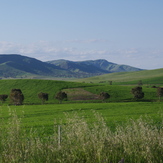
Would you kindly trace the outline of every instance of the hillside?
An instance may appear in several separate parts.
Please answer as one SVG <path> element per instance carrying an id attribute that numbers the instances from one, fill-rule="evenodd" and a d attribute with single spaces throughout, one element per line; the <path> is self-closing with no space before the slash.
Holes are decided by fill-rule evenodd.
<path id="1" fill-rule="evenodd" d="M 48 63 L 50 63 L 61 68 L 62 68 L 66 70 L 70 70 L 72 72 L 94 73 L 101 74 L 107 73 L 120 72 L 121 72 L 139 71 L 143 69 L 141 69 L 126 65 L 121 65 L 113 63 L 103 59 L 99 59 L 97 60 L 78 61 L 74 61 L 62 60 L 58 60 L 48 61 Z"/>
<path id="2" fill-rule="evenodd" d="M 140 69 L 129 66 L 115 64 L 102 59 L 98 60 L 83 61 L 77 62 L 70 61 L 64 60 L 59 60 L 44 62 L 37 60 L 37 59 L 24 56 L 16 54 L 1 54 L 0 57 L 0 77 L 3 78 L 85 78 L 115 72 L 137 71 L 142 70 Z"/>
<path id="3" fill-rule="evenodd" d="M 57 92 L 63 89 L 70 88 L 72 88 L 90 86 L 91 84 L 80 83 L 61 81 L 50 80 L 32 79 L 12 79 L 10 80 L 0 80 L 0 86 L 1 84 L 0 90 L 0 94 L 5 94 L 9 95 L 12 88 L 13 89 L 21 89 L 25 97 L 24 103 L 27 104 L 40 104 L 40 100 L 38 98 L 38 93 L 42 92 L 47 93 L 49 94 L 49 98 L 48 102 L 50 103 L 54 103 L 54 101 L 58 101 L 54 98 Z M 9 98 L 8 97 L 7 101 L 10 102 Z"/>
<path id="4" fill-rule="evenodd" d="M 45 62 L 40 61 L 36 59 L 28 57 L 15 54 L 10 54 L 12 55 L 0 55 L 0 76 L 3 77 L 23 77 L 33 75 L 40 76 L 38 75 L 47 76 L 52 76 L 56 77 L 60 75 L 60 74 L 64 75 L 65 74 L 70 75 L 70 73 L 54 65 L 49 64 Z"/>
<path id="5" fill-rule="evenodd" d="M 112 81 L 115 83 L 124 83 L 124 84 L 129 82 L 130 83 L 136 83 L 140 80 L 144 81 L 143 82 L 143 83 L 150 84 L 163 84 L 163 68 L 161 69 L 149 70 L 145 70 L 133 72 L 120 72 L 107 74 L 99 76 L 97 76 L 89 78 L 81 79 L 75 81 L 86 82 L 92 82 L 97 83 L 105 81 L 105 82 Z"/>
<path id="6" fill-rule="evenodd" d="M 85 100 L 91 102 L 101 102 L 101 101 L 98 97 L 99 94 L 104 91 L 109 93 L 111 97 L 110 97 L 109 101 L 112 102 L 132 101 L 133 97 L 131 93 L 131 88 L 133 88 L 133 86 L 126 86 L 102 84 L 83 83 L 75 82 L 59 81 L 51 80 L 29 79 L 14 79 L 10 80 L 0 80 L 0 94 L 5 94 L 9 95 L 12 88 L 13 89 L 21 89 L 25 97 L 24 104 L 41 104 L 41 102 L 39 98 L 38 97 L 38 93 L 42 92 L 50 94 L 49 95 L 49 99 L 46 103 L 52 104 L 53 103 L 58 103 L 58 100 L 55 99 L 55 95 L 61 90 L 67 93 L 68 97 L 68 101 L 65 102 L 65 103 L 84 102 Z M 152 101 L 157 99 L 156 94 L 156 89 L 143 87 L 143 91 L 145 92 L 145 97 L 142 99 L 145 101 Z M 9 97 L 5 103 L 7 104 L 11 103 Z"/>

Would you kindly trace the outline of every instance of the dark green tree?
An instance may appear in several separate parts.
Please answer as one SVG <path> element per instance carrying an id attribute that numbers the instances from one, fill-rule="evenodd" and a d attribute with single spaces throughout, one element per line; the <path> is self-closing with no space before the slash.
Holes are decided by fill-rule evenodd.
<path id="1" fill-rule="evenodd" d="M 45 102 L 46 101 L 48 101 L 48 93 L 39 92 L 41 93 L 38 94 L 38 98 L 41 99 L 43 105 Z"/>
<path id="2" fill-rule="evenodd" d="M 159 101 L 161 101 L 161 97 L 163 96 L 163 88 L 159 87 L 157 89 L 157 96 L 159 97 Z"/>
<path id="3" fill-rule="evenodd" d="M 10 98 L 11 102 L 15 105 L 22 105 L 24 100 L 24 96 L 21 90 L 22 89 L 12 89 L 10 93 Z"/>
<path id="4" fill-rule="evenodd" d="M 61 91 L 57 93 L 55 97 L 58 101 L 59 100 L 60 105 L 64 99 L 67 99 L 67 94 L 64 92 Z"/>
<path id="5" fill-rule="evenodd" d="M 142 92 L 142 87 L 138 86 L 133 88 L 132 87 L 131 92 L 136 100 L 141 99 L 144 97 L 144 92 Z"/>
<path id="6" fill-rule="evenodd" d="M 110 98 L 110 95 L 106 92 L 101 92 L 100 95 L 99 95 L 101 100 L 104 101 L 105 101 L 105 100 Z"/>
<path id="7" fill-rule="evenodd" d="M 3 95 L 0 95 L 0 100 L 2 103 L 5 102 L 8 97 L 9 96 L 5 94 L 1 94 Z"/>

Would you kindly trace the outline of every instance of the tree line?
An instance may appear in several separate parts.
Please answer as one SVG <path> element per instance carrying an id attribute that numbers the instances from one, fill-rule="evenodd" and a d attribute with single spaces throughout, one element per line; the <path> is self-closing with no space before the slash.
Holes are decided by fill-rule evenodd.
<path id="1" fill-rule="evenodd" d="M 4 94 L 0 95 L 0 100 L 3 104 L 9 96 L 9 99 L 10 97 L 10 102 L 15 105 L 22 105 L 24 100 L 24 96 L 21 90 L 22 89 L 13 89 L 10 91 L 10 95 L 8 96 L 9 95 Z M 67 94 L 64 92 L 60 91 L 56 94 L 55 98 L 60 101 L 59 102 L 59 103 L 63 103 L 61 102 L 65 99 L 67 99 Z M 46 93 L 40 92 L 39 94 L 38 92 L 38 97 L 42 102 L 43 105 L 45 102 L 46 101 L 48 101 L 48 95 L 49 97 L 48 93 Z"/>
<path id="2" fill-rule="evenodd" d="M 21 90 L 22 89 L 12 89 L 10 92 L 9 99 L 10 97 L 10 102 L 15 105 L 22 105 L 24 100 L 24 96 Z M 133 98 L 137 100 L 140 99 L 142 99 L 144 97 L 144 93 L 141 86 L 137 86 L 131 89 L 131 93 L 133 94 Z M 58 103 L 62 103 L 63 100 L 67 99 L 67 93 L 62 91 L 60 91 L 56 94 L 55 99 L 56 99 L 60 102 Z M 43 105 L 46 102 L 44 101 L 48 101 L 49 95 L 48 93 L 40 92 L 39 94 L 38 92 L 38 97 L 41 101 Z M 99 98 L 103 101 L 104 101 L 110 98 L 110 94 L 106 92 L 102 92 L 99 94 Z M 163 96 L 163 88 L 159 87 L 157 89 L 157 96 L 159 97 L 159 101 L 160 101 L 162 96 Z M 1 94 L 0 96 L 0 100 L 2 103 L 5 102 L 8 97 L 9 96 L 5 94 Z"/>

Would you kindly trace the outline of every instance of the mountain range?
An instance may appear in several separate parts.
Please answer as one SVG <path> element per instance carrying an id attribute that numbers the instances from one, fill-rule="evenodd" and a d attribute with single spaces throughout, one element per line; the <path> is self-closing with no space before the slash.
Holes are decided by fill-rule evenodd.
<path id="1" fill-rule="evenodd" d="M 96 76 L 109 73 L 118 72 L 140 71 L 141 69 L 126 65 L 121 65 L 110 62 L 104 59 L 82 61 L 79 61 L 59 60 L 55 60 L 44 62 L 43 62 L 34 58 L 29 58 L 31 57 L 24 56 L 17 54 L 1 54 L 0 57 L 0 77 L 3 78 L 19 78 L 38 77 L 38 78 L 42 76 L 47 77 L 71 78 L 84 78 L 94 76 Z"/>

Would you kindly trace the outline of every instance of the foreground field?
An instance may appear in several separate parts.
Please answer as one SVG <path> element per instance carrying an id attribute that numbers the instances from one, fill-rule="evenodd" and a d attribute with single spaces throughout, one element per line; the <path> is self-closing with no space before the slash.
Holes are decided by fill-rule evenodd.
<path id="1" fill-rule="evenodd" d="M 53 162 L 60 163 L 100 163 L 104 162 L 109 163 L 125 162 L 138 163 L 163 163 L 163 103 L 158 101 L 156 94 L 156 89 L 148 86 L 143 86 L 143 90 L 145 97 L 139 101 L 135 102 L 131 93 L 131 85 L 126 86 L 103 84 L 83 83 L 43 80 L 0 80 L 0 94 L 9 94 L 11 89 L 16 88 L 20 88 L 25 96 L 24 105 L 18 106 L 11 105 L 9 98 L 0 107 L 0 162 L 11 162 L 15 163 L 20 162 L 33 163 L 37 162 L 44 163 L 49 163 Z M 56 93 L 61 90 L 67 92 L 68 96 L 68 101 L 64 101 L 63 104 L 58 104 L 58 102 L 54 97 Z M 37 95 L 40 92 L 45 92 L 49 94 L 49 99 L 45 105 L 40 105 L 41 103 Z M 112 97 L 104 103 L 98 98 L 98 94 L 103 91 L 108 92 Z"/>
<path id="2" fill-rule="evenodd" d="M 162 118 L 161 115 L 163 112 L 163 103 L 155 102 L 128 102 L 126 103 L 84 103 L 76 104 L 78 103 L 70 104 L 57 104 L 49 105 L 51 104 L 45 105 L 34 105 L 12 106 L 2 106 L 0 107 L 1 113 L 1 117 L 3 117 L 5 121 L 6 120 L 10 117 L 11 111 L 17 112 L 15 113 L 20 117 L 22 117 L 22 126 L 30 128 L 32 127 L 40 129 L 43 125 L 45 127 L 46 133 L 43 134 L 47 134 L 52 132 L 54 125 L 58 125 L 62 123 L 65 123 L 66 114 L 69 114 L 73 116 L 74 113 L 76 113 L 80 116 L 85 118 L 88 123 L 92 123 L 94 120 L 94 112 L 100 113 L 104 118 L 108 126 L 111 127 L 114 131 L 114 127 L 118 124 L 122 124 L 126 122 L 127 120 L 132 119 L 137 119 L 141 116 L 146 117 L 144 116 L 149 116 L 153 119 L 155 123 L 159 124 Z"/>
<path id="3" fill-rule="evenodd" d="M 163 140 L 162 136 L 163 132 L 162 123 L 163 103 L 131 102 L 133 103 L 101 103 L 97 104 L 93 103 L 85 104 L 73 104 L 39 105 L 31 106 L 33 105 L 15 106 L 1 106 L 0 140 L 0 162 L 25 162 L 30 163 L 38 162 L 42 163 L 46 162 L 49 163 L 53 162 L 60 163 L 74 163 L 78 162 L 81 163 L 85 162 L 90 163 L 100 163 L 104 162 L 111 163 L 123 162 L 142 163 L 163 163 Z"/>

